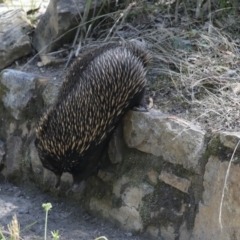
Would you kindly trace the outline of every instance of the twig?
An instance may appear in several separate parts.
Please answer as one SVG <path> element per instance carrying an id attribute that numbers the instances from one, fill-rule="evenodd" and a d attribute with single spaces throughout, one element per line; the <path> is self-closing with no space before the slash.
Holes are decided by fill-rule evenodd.
<path id="1" fill-rule="evenodd" d="M 178 21 L 178 12 L 179 4 L 180 0 L 177 0 L 175 8 L 175 20 L 174 20 L 176 24 Z"/>
<path id="2" fill-rule="evenodd" d="M 116 31 L 112 34 L 112 38 L 113 37 L 118 29 L 116 26 L 118 26 L 117 25 L 121 18 L 122 20 L 120 24 L 121 27 L 123 23 L 123 22 L 125 19 L 128 13 L 132 7 L 136 5 L 136 2 L 134 2 L 130 4 L 129 5 L 125 10 L 125 11 L 122 12 L 119 17 L 114 24 L 110 30 L 107 36 L 104 41 L 105 42 L 106 42 L 113 31 L 114 28 L 116 27 Z"/>
<path id="3" fill-rule="evenodd" d="M 53 52 L 48 53 L 47 55 L 51 55 L 49 56 L 54 55 L 64 52 L 69 50 L 68 49 L 64 49 L 60 50 Z"/>
<path id="4" fill-rule="evenodd" d="M 196 15 L 195 13 L 196 18 L 199 18 L 200 17 L 201 9 L 202 4 L 203 0 L 197 0 Z"/>
<path id="5" fill-rule="evenodd" d="M 79 25 L 74 39 L 72 46 L 71 51 L 68 58 L 66 65 L 65 63 L 65 68 L 63 69 L 66 69 L 67 68 L 69 63 L 72 58 L 74 51 L 74 47 L 75 45 L 80 31 L 81 25 Z"/>
<path id="6" fill-rule="evenodd" d="M 75 54 L 76 58 L 79 54 L 79 52 L 81 48 L 82 44 L 80 43 L 82 43 L 83 35 L 81 34 L 80 40 Z M 88 28 L 87 32 L 85 36 L 85 41 L 88 36 L 90 32 L 92 24 L 90 24 Z"/>

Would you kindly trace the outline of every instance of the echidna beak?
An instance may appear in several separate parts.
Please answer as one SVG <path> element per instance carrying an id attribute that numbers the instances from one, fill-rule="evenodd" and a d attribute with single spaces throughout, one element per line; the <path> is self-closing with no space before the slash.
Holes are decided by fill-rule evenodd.
<path id="1" fill-rule="evenodd" d="M 56 177 L 55 188 L 58 188 L 60 186 L 61 180 L 61 175 L 57 175 L 56 173 Z"/>

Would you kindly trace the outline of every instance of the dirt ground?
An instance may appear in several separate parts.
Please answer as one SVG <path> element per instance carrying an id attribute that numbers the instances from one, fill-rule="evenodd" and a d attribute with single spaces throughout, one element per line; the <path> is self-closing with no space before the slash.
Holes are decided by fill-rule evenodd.
<path id="1" fill-rule="evenodd" d="M 148 238 L 140 237 L 128 232 L 115 227 L 110 223 L 94 217 L 90 215 L 72 202 L 70 202 L 65 198 L 54 197 L 44 193 L 32 186 L 27 187 L 24 188 L 13 185 L 1 179 L 0 182 L 0 223 L 3 228 L 3 231 L 7 231 L 7 226 L 11 221 L 14 214 L 16 214 L 22 231 L 20 234 L 22 239 L 27 240 L 42 240 L 44 235 L 45 213 L 42 204 L 48 202 L 52 204 L 52 208 L 49 212 L 48 223 L 48 239 L 51 239 L 51 231 L 59 230 L 60 236 L 60 240 L 92 240 L 103 235 L 109 240 L 118 240 L 122 239 L 137 240 L 143 240 Z M 9 235 L 5 234 L 6 238 Z"/>

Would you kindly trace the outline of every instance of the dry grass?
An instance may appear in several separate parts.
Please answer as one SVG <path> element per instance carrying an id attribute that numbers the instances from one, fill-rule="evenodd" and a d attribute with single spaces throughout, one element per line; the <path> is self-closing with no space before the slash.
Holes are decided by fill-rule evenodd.
<path id="1" fill-rule="evenodd" d="M 199 30 L 193 36 L 189 36 L 189 33 L 182 34 L 181 32 L 175 32 L 173 37 L 167 41 L 171 42 L 166 46 L 159 42 L 158 46 L 153 48 L 155 57 L 153 72 L 160 74 L 158 80 L 161 81 L 161 75 L 168 76 L 169 83 L 164 82 L 163 88 L 172 91 L 167 100 L 172 101 L 178 106 L 177 112 L 171 104 L 165 107 L 164 111 L 179 115 L 191 121 L 200 123 L 205 128 L 213 130 L 237 130 L 240 126 L 240 107 L 239 103 L 240 83 L 240 75 L 238 69 L 240 62 L 238 44 L 230 38 L 211 26 L 211 34 L 206 30 Z M 175 41 L 179 41 L 178 46 L 174 48 Z M 163 94 L 158 96 L 162 97 L 167 92 L 163 90 Z M 159 45 L 162 45 L 164 49 L 159 48 Z M 158 69 L 161 64 L 163 69 Z M 161 100 L 158 108 L 161 108 Z M 160 36 L 164 34 L 158 33 Z M 176 98 L 178 101 L 176 104 Z"/>
<path id="2" fill-rule="evenodd" d="M 135 1 L 123 10 L 104 16 L 107 18 L 111 18 L 113 23 L 112 27 L 102 30 L 100 37 L 91 41 L 91 34 L 86 41 L 87 43 L 82 49 L 98 46 L 106 42 L 117 41 L 135 40 L 144 45 L 153 53 L 154 58 L 149 75 L 149 96 L 154 99 L 154 108 L 158 108 L 163 112 L 179 116 L 202 126 L 202 128 L 215 131 L 222 130 L 237 130 L 240 126 L 240 105 L 239 101 L 240 85 L 240 74 L 238 70 L 240 63 L 239 51 L 240 47 L 239 42 L 222 30 L 220 30 L 212 25 L 211 21 L 201 26 L 200 24 L 196 27 L 191 19 L 184 16 L 179 20 L 180 24 L 174 24 L 175 15 L 165 14 L 155 6 L 154 8 L 145 6 L 143 1 Z"/>
<path id="3" fill-rule="evenodd" d="M 22 238 L 20 236 L 20 230 L 18 221 L 16 215 L 14 215 L 10 224 L 8 224 L 8 231 L 2 230 L 0 228 L 0 239 L 5 240 L 9 239 L 10 240 L 22 240 Z M 6 236 L 8 237 L 5 237 Z"/>
<path id="4" fill-rule="evenodd" d="M 150 30 L 148 26 L 141 30 L 141 37 L 139 37 L 139 27 L 126 25 L 126 28 L 131 29 L 131 34 L 128 38 L 138 40 L 146 44 L 153 54 L 154 59 L 149 76 L 149 95 L 154 98 L 155 107 L 166 113 L 173 114 L 199 124 L 205 129 L 216 131 L 221 130 L 238 130 L 240 126 L 240 105 L 239 101 L 240 85 L 240 74 L 238 69 L 240 65 L 240 58 L 239 53 L 240 47 L 239 42 L 234 40 L 234 37 L 216 28 L 210 23 L 195 29 L 187 29 L 182 26 L 172 27 L 167 27 L 164 17 L 161 23 L 156 23 L 157 16 L 153 17 L 149 20 Z M 121 38 L 128 39 L 123 36 Z"/>
<path id="5" fill-rule="evenodd" d="M 240 85 L 240 74 L 238 69 L 240 65 L 239 51 L 240 47 L 240 42 L 234 39 L 230 32 L 225 29 L 238 27 L 239 17 L 235 16 L 234 21 L 235 24 L 232 23 L 232 16 L 217 19 L 217 14 L 220 10 L 211 13 L 208 21 L 204 23 L 199 20 L 194 18 L 195 14 L 189 15 L 185 14 L 179 15 L 177 11 L 171 14 L 167 10 L 165 11 L 157 5 L 146 5 L 145 1 L 138 0 L 130 4 L 121 10 L 105 14 L 101 13 L 88 20 L 85 15 L 84 20 L 77 28 L 85 26 L 86 35 L 82 35 L 78 38 L 79 31 L 72 46 L 73 51 L 69 56 L 69 62 L 72 55 L 78 55 L 78 53 L 92 47 L 98 46 L 107 42 L 134 40 L 144 45 L 153 53 L 154 59 L 149 72 L 149 89 L 148 93 L 154 102 L 154 108 L 160 109 L 162 112 L 178 116 L 191 121 L 196 124 L 198 123 L 205 129 L 214 131 L 223 130 L 238 130 L 240 126 L 240 105 L 239 101 Z M 176 14 L 178 14 L 178 21 L 176 24 Z M 37 55 L 33 59 L 28 62 L 22 69 L 34 59 Z M 98 37 L 94 37 L 97 31 Z"/>

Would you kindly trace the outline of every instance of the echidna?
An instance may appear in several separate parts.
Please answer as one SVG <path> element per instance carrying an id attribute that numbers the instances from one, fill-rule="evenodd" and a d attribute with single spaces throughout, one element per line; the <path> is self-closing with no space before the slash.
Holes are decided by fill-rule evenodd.
<path id="1" fill-rule="evenodd" d="M 58 99 L 60 99 L 70 92 L 76 82 L 78 82 L 81 75 L 85 70 L 88 65 L 92 60 L 105 52 L 105 51 L 119 47 L 124 47 L 131 51 L 134 56 L 140 59 L 145 67 L 148 65 L 151 59 L 151 55 L 143 49 L 140 47 L 133 44 L 135 43 L 128 43 L 121 42 L 117 43 L 109 43 L 102 46 L 91 49 L 82 54 L 78 60 L 74 62 L 71 69 L 68 73 L 68 74 L 64 80 L 61 88 L 58 95 Z"/>
<path id="2" fill-rule="evenodd" d="M 85 54 L 74 63 L 71 68 L 64 81 L 56 102 L 43 116 L 38 123 L 36 130 L 36 139 L 35 144 L 39 154 L 40 159 L 44 167 L 54 172 L 57 177 L 56 188 L 60 183 L 60 179 L 63 172 L 71 172 L 75 185 L 88 178 L 96 169 L 98 165 L 102 154 L 107 145 L 112 133 L 126 112 L 134 107 L 145 110 L 144 102 L 146 66 L 150 60 L 151 56 L 140 47 L 133 44 L 109 44 L 93 50 Z"/>

